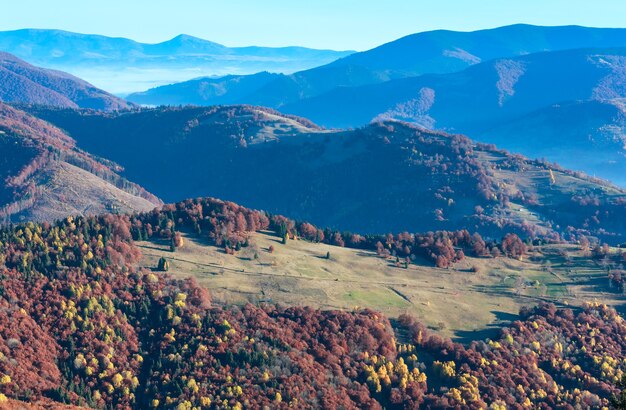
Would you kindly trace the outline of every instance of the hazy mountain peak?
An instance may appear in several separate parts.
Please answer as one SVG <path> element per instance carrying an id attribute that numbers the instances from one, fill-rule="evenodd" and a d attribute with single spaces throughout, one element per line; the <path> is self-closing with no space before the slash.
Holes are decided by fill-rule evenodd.
<path id="1" fill-rule="evenodd" d="M 155 44 L 153 47 L 159 47 L 157 48 L 166 47 L 166 48 L 161 51 L 168 52 L 166 51 L 175 52 L 203 51 L 222 50 L 228 48 L 223 45 L 200 38 L 185 34 L 180 34 L 167 41 Z M 170 51 L 167 47 L 173 47 Z M 147 49 L 151 48 L 149 45 Z"/>
<path id="2" fill-rule="evenodd" d="M 8 52 L 37 65 L 69 72 L 113 93 L 124 94 L 162 85 L 204 76 L 214 76 L 251 74 L 262 71 L 290 73 L 326 64 L 352 53 L 348 51 L 318 50 L 301 47 L 228 47 L 211 41 L 185 34 L 181 34 L 169 40 L 153 44 L 141 43 L 130 39 L 43 29 L 25 29 L 0 32 L 0 50 Z"/>

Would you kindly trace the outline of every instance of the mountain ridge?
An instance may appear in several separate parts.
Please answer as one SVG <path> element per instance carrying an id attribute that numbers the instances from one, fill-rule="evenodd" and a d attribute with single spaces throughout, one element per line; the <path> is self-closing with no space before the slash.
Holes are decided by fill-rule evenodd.
<path id="1" fill-rule="evenodd" d="M 505 231 L 550 237 L 597 234 L 610 241 L 619 241 L 622 223 L 618 221 L 626 191 L 611 184 L 540 161 L 530 160 L 460 136 L 429 131 L 396 121 L 376 123 L 354 130 L 324 130 L 308 122 L 287 117 L 268 109 L 249 106 L 222 106 L 213 108 L 193 107 L 145 109 L 105 116 L 96 112 L 28 107 L 28 111 L 67 131 L 83 149 L 123 164 L 126 177 L 138 182 L 167 201 L 210 194 L 273 213 L 284 214 L 320 225 L 362 232 L 450 230 L 467 229 L 491 237 L 499 237 Z M 139 157 L 127 154 L 141 148 L 145 154 Z M 591 215 L 597 210 L 607 217 L 596 220 Z M 221 178 L 212 178 L 214 168 L 220 170 Z M 614 232 L 617 236 L 605 235 L 603 229 Z M 118 140 L 126 149 L 117 149 Z M 149 158 L 160 158 L 157 165 Z"/>
<path id="2" fill-rule="evenodd" d="M 428 74 L 445 74 L 463 70 L 475 64 L 497 58 L 511 58 L 531 53 L 588 47 L 607 47 L 626 46 L 626 29 L 608 29 L 577 26 L 556 26 L 552 27 L 525 25 L 513 25 L 469 32 L 441 30 L 412 34 L 363 52 L 355 53 L 325 65 L 278 78 L 275 82 L 237 102 L 279 108 L 306 98 L 311 98 L 340 87 L 351 87 L 384 82 L 389 80 Z M 150 104 L 159 105 L 156 95 Z"/>
<path id="3" fill-rule="evenodd" d="M 57 29 L 35 28 L 25 28 L 21 29 L 0 31 L 0 36 L 4 35 L 9 36 L 19 34 L 26 34 L 29 36 L 38 36 L 53 35 L 61 37 L 69 37 L 97 39 L 103 41 L 111 40 L 135 44 L 141 46 L 162 46 L 171 43 L 178 44 L 187 42 L 207 44 L 219 49 L 230 50 L 249 49 L 253 48 L 273 50 L 288 49 L 298 49 L 316 51 L 328 51 L 340 53 L 354 53 L 354 50 L 334 50 L 327 48 L 314 48 L 294 45 L 276 46 L 227 46 L 223 44 L 192 35 L 182 33 L 165 40 L 154 42 L 144 42 L 135 40 L 121 36 L 113 36 L 91 33 L 81 33 L 67 30 Z"/>

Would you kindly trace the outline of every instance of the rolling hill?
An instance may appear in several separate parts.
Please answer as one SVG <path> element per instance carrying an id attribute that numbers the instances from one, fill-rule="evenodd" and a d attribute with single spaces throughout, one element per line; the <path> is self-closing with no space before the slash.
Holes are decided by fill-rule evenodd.
<path id="1" fill-rule="evenodd" d="M 203 76 L 252 74 L 261 71 L 268 71 L 289 73 L 322 65 L 353 53 L 349 51 L 318 50 L 301 47 L 229 47 L 188 35 L 181 35 L 157 44 L 140 43 L 129 39 L 42 29 L 25 29 L 0 32 L 0 50 L 11 53 L 34 64 L 69 72 L 115 93 L 128 93 L 150 87 Z"/>
<path id="2" fill-rule="evenodd" d="M 226 106 L 209 108 L 194 107 L 149 109 L 113 114 L 99 113 L 95 111 L 25 107 L 32 113 L 67 131 L 83 150 L 114 160 L 125 168 L 124 175 L 167 201 L 210 194 L 276 213 L 285 214 L 321 225 L 366 233 L 466 229 L 497 238 L 508 232 L 517 232 L 525 236 L 553 238 L 594 235 L 612 243 L 623 241 L 626 230 L 623 217 L 626 192 L 608 183 L 543 162 L 531 160 L 499 150 L 492 146 L 476 143 L 463 136 L 433 132 L 395 121 L 380 122 L 356 130 L 326 131 L 302 119 L 282 115 L 271 110 L 248 106 Z"/>
<path id="3" fill-rule="evenodd" d="M 129 212 L 149 210 L 162 203 L 157 198 L 140 187 L 119 176 L 120 167 L 108 161 L 94 157 L 78 149 L 74 140 L 53 126 L 0 102 L 0 150 L 2 154 L 0 161 L 0 217 L 2 222 L 23 220 L 50 221 L 70 215 L 91 215 L 106 212 Z"/>
<path id="4" fill-rule="evenodd" d="M 351 87 L 428 74 L 444 74 L 460 71 L 479 63 L 499 58 L 512 58 L 532 53 L 584 48 L 626 47 L 626 29 L 603 29 L 574 26 L 548 27 L 525 25 L 514 25 L 499 28 L 469 32 L 458 32 L 442 30 L 413 34 L 364 52 L 352 54 L 329 64 L 277 78 L 272 82 L 262 86 L 233 102 L 267 106 L 276 108 L 328 92 L 340 87 Z M 167 96 L 174 88 L 184 102 L 199 101 L 197 94 L 203 91 L 192 85 L 182 84 L 173 88 L 149 90 L 148 94 L 150 98 L 142 97 L 142 103 L 154 105 L 168 104 Z M 204 105 L 211 105 L 219 102 L 210 100 Z"/>
<path id="5" fill-rule="evenodd" d="M 105 110 L 115 110 L 128 108 L 133 105 L 125 101 L 93 86 L 85 81 L 63 72 L 36 67 L 8 53 L 0 52 L 0 101 L 11 103 L 28 103 L 77 108 L 91 108 Z"/>
<path id="6" fill-rule="evenodd" d="M 466 134 L 481 142 L 494 143 L 502 148 L 534 158 L 542 158 L 626 186 L 626 163 L 624 159 L 623 104 L 618 100 L 626 95 L 624 87 L 625 48 L 596 48 L 600 45 L 625 45 L 622 31 L 591 29 L 579 27 L 539 27 L 519 25 L 470 33 L 458 33 L 442 31 L 413 35 L 363 53 L 356 53 L 326 66 L 269 80 L 266 75 L 240 77 L 181 83 L 132 95 L 130 99 L 143 104 L 227 104 L 241 102 L 277 107 L 284 112 L 306 117 L 326 127 L 345 128 L 362 126 L 375 119 L 394 119 L 411 122 L 427 128 Z M 456 44 L 464 52 L 450 53 L 450 44 Z M 408 52 L 413 49 L 424 51 L 419 53 Z"/>

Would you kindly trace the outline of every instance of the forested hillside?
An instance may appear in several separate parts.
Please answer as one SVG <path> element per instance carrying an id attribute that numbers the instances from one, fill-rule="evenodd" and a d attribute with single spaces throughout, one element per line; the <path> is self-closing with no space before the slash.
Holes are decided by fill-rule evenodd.
<path id="1" fill-rule="evenodd" d="M 0 102 L 0 149 L 2 153 L 0 157 L 0 222 L 13 221 L 22 219 L 35 220 L 52 220 L 75 214 L 95 214 L 105 212 L 121 212 L 146 211 L 160 204 L 160 200 L 139 186 L 128 181 L 116 173 L 123 169 L 110 161 L 95 157 L 77 148 L 74 140 L 55 127 Z"/>
<path id="2" fill-rule="evenodd" d="M 493 146 L 476 143 L 464 136 L 433 132 L 395 121 L 375 123 L 360 129 L 341 131 L 323 130 L 308 121 L 283 115 L 267 109 L 245 106 L 207 108 L 195 107 L 147 109 L 114 114 L 105 114 L 94 111 L 23 107 L 30 112 L 66 130 L 84 150 L 114 160 L 125 168 L 125 176 L 168 201 L 208 195 L 224 198 L 258 208 L 326 226 L 364 233 L 413 232 L 467 229 L 495 239 L 510 233 L 532 238 L 573 239 L 580 235 L 591 236 L 616 244 L 624 241 L 624 191 L 608 183 L 541 161 L 532 160 L 500 150 Z"/>
<path id="3" fill-rule="evenodd" d="M 34 401 L 44 398 L 87 406 L 127 408 L 238 408 L 267 406 L 273 408 L 413 408 L 417 406 L 475 408 L 606 407 L 623 372 L 626 326 L 615 310 L 593 303 L 578 313 L 546 304 L 527 311 L 495 340 L 478 341 L 465 346 L 443 339 L 406 315 L 394 323 L 370 309 L 348 312 L 315 310 L 304 307 L 285 308 L 270 305 L 212 306 L 210 292 L 189 280 L 174 280 L 165 273 L 137 268 L 139 253 L 132 235 L 171 234 L 193 224 L 211 241 L 233 236 L 245 239 L 248 229 L 261 229 L 271 223 L 265 214 L 216 200 L 194 200 L 142 215 L 67 218 L 54 224 L 29 223 L 0 230 L 0 353 L 0 401 L 11 399 Z"/>
<path id="4" fill-rule="evenodd" d="M 11 103 L 31 103 L 62 107 L 89 108 L 108 110 L 115 110 L 129 108 L 131 104 L 100 89 L 78 78 L 64 72 L 36 67 L 8 53 L 0 51 L 0 101 Z"/>
<path id="5" fill-rule="evenodd" d="M 126 38 L 49 29 L 0 30 L 0 410 L 125 410 L 362 409 L 549 410 L 626 409 L 626 76 L 626 30 L 567 26 L 544 27 L 522 24 L 468 32 L 437 30 L 409 35 L 363 52 L 287 47 L 231 47 L 182 33 L 208 34 L 237 45 L 252 33 L 258 43 L 332 45 L 345 41 L 366 47 L 426 16 L 433 23 L 461 12 L 436 5 L 371 3 L 286 5 L 195 2 L 144 6 L 112 1 L 64 10 L 49 18 L 63 26 L 105 28 L 108 33 L 139 34 L 159 42 L 143 43 Z M 501 21 L 498 8 L 473 5 L 465 11 L 467 20 Z M 3 8 L 12 24 L 50 14 L 46 8 L 12 18 L 21 2 Z M 504 8 L 513 14 L 549 17 L 559 9 L 526 7 Z"/>

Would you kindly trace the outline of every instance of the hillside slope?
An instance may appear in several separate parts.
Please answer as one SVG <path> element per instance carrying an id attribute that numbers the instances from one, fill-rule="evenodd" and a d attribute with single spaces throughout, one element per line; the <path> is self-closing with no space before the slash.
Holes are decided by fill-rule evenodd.
<path id="1" fill-rule="evenodd" d="M 122 169 L 111 162 L 96 158 L 76 148 L 75 141 L 51 125 L 4 104 L 0 103 L 0 149 L 2 153 L 0 160 L 0 217 L 2 222 L 25 219 L 30 220 L 53 220 L 71 215 L 88 214 L 97 214 L 105 212 L 129 212 L 149 210 L 161 203 L 157 198 L 140 187 L 124 179 L 117 174 Z"/>
<path id="2" fill-rule="evenodd" d="M 286 214 L 321 225 L 367 233 L 467 229 L 498 238 L 509 231 L 553 238 L 578 234 L 597 235 L 614 243 L 623 240 L 626 229 L 623 204 L 626 192 L 610 184 L 542 162 L 529 160 L 483 144 L 477 144 L 463 136 L 431 132 L 399 122 L 376 123 L 361 129 L 342 131 L 325 131 L 303 120 L 284 116 L 270 110 L 247 106 L 205 108 L 161 108 L 107 115 L 91 111 L 64 110 L 30 107 L 31 112 L 68 131 L 82 149 L 111 159 L 124 166 L 126 176 L 168 201 L 211 194 L 275 213 Z"/>
<path id="3" fill-rule="evenodd" d="M 10 54 L 0 51 L 0 101 L 12 103 L 28 103 L 49 105 L 54 106 L 82 108 L 91 108 L 105 110 L 115 110 L 128 108 L 132 105 L 123 100 L 97 88 L 90 84 L 78 78 L 63 72 L 46 69 L 33 66 Z"/>
<path id="4" fill-rule="evenodd" d="M 615 306 L 624 305 L 626 296 L 608 286 L 607 270 L 602 260 L 594 260 L 577 245 L 550 245 L 533 247 L 521 260 L 503 257 L 493 258 L 466 254 L 464 258 L 445 267 L 436 267 L 431 260 L 416 255 L 406 267 L 397 258 L 404 260 L 404 254 L 385 256 L 363 246 L 355 249 L 347 238 L 345 247 L 321 243 L 313 243 L 300 237 L 282 244 L 278 234 L 271 231 L 258 232 L 247 237 L 248 246 L 233 255 L 225 253 L 223 247 L 207 242 L 203 236 L 185 228 L 181 228 L 184 245 L 172 254 L 169 240 L 156 237 L 137 242 L 142 252 L 141 266 L 154 267 L 163 256 L 169 263 L 169 273 L 178 278 L 195 277 L 199 284 L 211 290 L 213 301 L 224 304 L 238 304 L 270 302 L 293 306 L 306 305 L 323 309 L 352 309 L 356 306 L 371 308 L 392 317 L 405 313 L 416 316 L 421 322 L 456 340 L 466 340 L 481 334 L 494 335 L 497 326 L 516 319 L 521 306 L 533 306 L 546 300 L 580 307 L 586 300 L 597 299 Z"/>
<path id="5" fill-rule="evenodd" d="M 351 87 L 428 74 L 444 74 L 460 71 L 479 63 L 498 58 L 513 58 L 531 53 L 586 48 L 626 47 L 626 29 L 600 29 L 574 26 L 548 27 L 525 25 L 514 25 L 499 28 L 469 32 L 458 32 L 442 30 L 413 34 L 364 52 L 355 53 L 326 65 L 280 77 L 233 102 L 268 106 L 276 108 L 325 93 L 341 87 Z M 197 93 L 202 91 L 182 84 L 178 90 L 186 102 L 198 101 Z M 157 105 L 167 103 L 167 94 L 161 95 L 161 90 L 151 90 L 150 99 L 146 103 Z"/>

